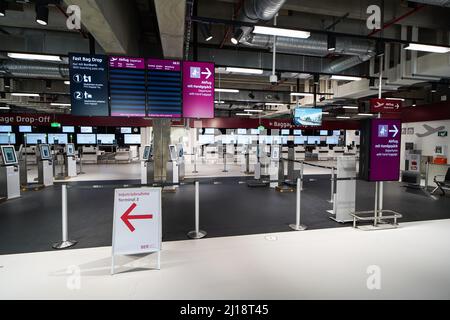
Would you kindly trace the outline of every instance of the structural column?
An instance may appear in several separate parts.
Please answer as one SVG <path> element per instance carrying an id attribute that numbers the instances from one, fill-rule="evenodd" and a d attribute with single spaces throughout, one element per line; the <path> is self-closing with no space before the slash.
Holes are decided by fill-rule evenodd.
<path id="1" fill-rule="evenodd" d="M 154 181 L 157 182 L 166 181 L 166 165 L 169 159 L 169 151 L 171 128 L 171 119 L 153 119 L 153 131 L 154 171 Z"/>

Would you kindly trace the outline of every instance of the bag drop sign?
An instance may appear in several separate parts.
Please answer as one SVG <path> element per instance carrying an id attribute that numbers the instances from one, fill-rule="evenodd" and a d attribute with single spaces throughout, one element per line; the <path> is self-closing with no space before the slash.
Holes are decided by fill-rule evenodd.
<path id="1" fill-rule="evenodd" d="M 131 189 L 115 189 L 114 210 L 112 251 L 113 255 L 124 255 L 131 254 L 148 253 L 160 251 L 162 235 L 161 230 L 161 188 L 135 188 Z"/>

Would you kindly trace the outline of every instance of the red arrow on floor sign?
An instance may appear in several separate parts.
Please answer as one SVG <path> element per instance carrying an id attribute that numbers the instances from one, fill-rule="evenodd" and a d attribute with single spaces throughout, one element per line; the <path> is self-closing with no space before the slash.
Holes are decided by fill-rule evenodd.
<path id="1" fill-rule="evenodd" d="M 130 230 L 132 232 L 134 232 L 135 228 L 134 227 L 130 222 L 129 220 L 146 219 L 152 219 L 153 217 L 154 216 L 150 214 L 148 215 L 136 215 L 132 216 L 130 215 L 133 210 L 137 207 L 136 203 L 133 203 L 124 213 L 121 217 L 122 220 Z"/>

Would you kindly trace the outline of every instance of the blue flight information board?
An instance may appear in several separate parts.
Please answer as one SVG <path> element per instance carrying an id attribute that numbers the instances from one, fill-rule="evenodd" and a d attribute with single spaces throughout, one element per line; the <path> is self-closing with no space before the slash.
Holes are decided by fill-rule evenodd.
<path id="1" fill-rule="evenodd" d="M 110 57 L 109 62 L 109 68 L 110 100 L 111 116 L 138 117 L 146 117 L 146 79 L 144 58 L 116 57 Z"/>
<path id="2" fill-rule="evenodd" d="M 109 112 L 108 95 L 107 56 L 101 55 L 78 54 L 70 53 L 69 58 L 70 91 L 71 93 L 71 111 L 72 115 L 83 116 L 108 116 Z"/>
<path id="3" fill-rule="evenodd" d="M 174 60 L 148 59 L 147 62 L 147 114 L 149 117 L 170 118 L 182 118 L 182 85 L 181 62 Z"/>

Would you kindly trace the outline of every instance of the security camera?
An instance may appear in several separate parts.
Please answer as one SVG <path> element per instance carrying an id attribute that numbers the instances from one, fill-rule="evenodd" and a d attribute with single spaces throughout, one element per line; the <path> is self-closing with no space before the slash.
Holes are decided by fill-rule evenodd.
<path id="1" fill-rule="evenodd" d="M 278 79 L 277 75 L 271 75 L 270 78 L 270 82 L 272 85 L 276 85 L 278 83 Z"/>

